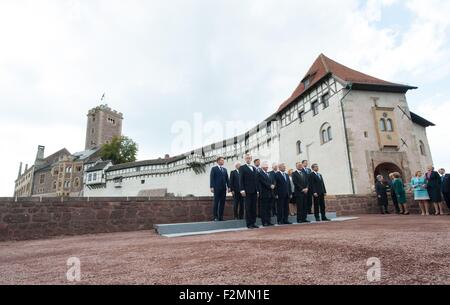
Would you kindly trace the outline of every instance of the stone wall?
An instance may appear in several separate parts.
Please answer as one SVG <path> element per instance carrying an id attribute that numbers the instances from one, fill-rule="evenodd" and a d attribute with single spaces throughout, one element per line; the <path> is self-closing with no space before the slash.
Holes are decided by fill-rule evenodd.
<path id="1" fill-rule="evenodd" d="M 40 239 L 58 236 L 146 230 L 152 230 L 154 224 L 207 221 L 211 220 L 212 208 L 212 201 L 210 197 L 157 198 L 139 197 L 128 198 L 72 198 L 68 199 L 54 198 L 18 198 L 16 202 L 15 198 L 0 198 L 0 241 Z M 340 215 L 355 215 L 379 212 L 375 197 L 367 196 L 331 196 L 327 198 L 328 211 L 335 211 Z M 232 202 L 228 199 L 225 214 L 226 219 L 232 219 Z M 418 207 L 414 206 L 413 211 L 417 212 Z"/>

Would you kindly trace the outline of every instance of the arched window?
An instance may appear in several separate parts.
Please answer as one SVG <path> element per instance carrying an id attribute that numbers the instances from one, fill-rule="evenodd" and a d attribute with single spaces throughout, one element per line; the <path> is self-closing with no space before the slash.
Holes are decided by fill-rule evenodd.
<path id="1" fill-rule="evenodd" d="M 386 130 L 386 122 L 384 118 L 380 119 L 379 125 L 380 131 L 385 132 Z"/>
<path id="2" fill-rule="evenodd" d="M 302 154 L 303 150 L 302 152 L 302 143 L 301 141 L 297 141 L 296 146 L 297 150 L 297 154 L 299 155 Z"/>
<path id="3" fill-rule="evenodd" d="M 423 141 L 419 141 L 419 144 L 420 152 L 422 156 L 426 156 L 426 149 L 424 144 Z"/>
<path id="4" fill-rule="evenodd" d="M 393 132 L 394 131 L 393 122 L 391 119 L 387 119 L 386 124 L 386 131 L 391 132 Z"/>
<path id="5" fill-rule="evenodd" d="M 329 127 L 327 128 L 328 140 L 331 141 L 333 139 L 331 127 Z"/>
<path id="6" fill-rule="evenodd" d="M 330 142 L 333 138 L 332 134 L 332 130 L 331 126 L 327 123 L 325 123 L 322 127 L 320 133 L 321 139 L 321 143 L 324 144 Z"/>

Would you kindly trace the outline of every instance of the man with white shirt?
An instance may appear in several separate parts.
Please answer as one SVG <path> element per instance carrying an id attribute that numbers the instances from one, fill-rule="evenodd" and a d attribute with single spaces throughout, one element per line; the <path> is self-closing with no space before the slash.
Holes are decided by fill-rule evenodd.
<path id="1" fill-rule="evenodd" d="M 311 168 L 312 168 L 312 172 L 309 178 L 309 183 L 310 189 L 313 195 L 314 203 L 314 212 L 316 221 L 331 221 L 326 217 L 326 213 L 325 200 L 326 190 L 323 176 L 319 172 L 319 167 L 317 164 L 313 164 Z"/>
<path id="2" fill-rule="evenodd" d="M 277 214 L 277 200 L 275 197 L 275 193 L 274 195 L 271 202 L 271 214 L 272 216 L 276 216 Z M 269 172 L 270 178 L 271 176 L 272 181 L 276 181 L 275 176 L 278 171 L 278 163 L 273 163 L 272 166 L 272 171 Z"/>
<path id="3" fill-rule="evenodd" d="M 252 160 L 252 155 L 247 153 L 244 157 L 246 163 L 240 167 L 240 184 L 241 194 L 244 198 L 246 215 L 246 219 L 247 227 L 250 229 L 260 228 L 256 224 L 256 211 L 258 194 L 257 187 L 257 169 L 251 164 Z"/>
<path id="4" fill-rule="evenodd" d="M 271 208 L 270 204 L 272 200 L 273 194 L 273 190 L 275 189 L 275 185 L 268 172 L 269 165 L 268 162 L 262 162 L 261 169 L 258 173 L 258 182 L 259 198 L 261 203 L 261 207 L 260 211 L 261 215 L 261 220 L 264 227 L 270 226 L 274 225 L 271 222 Z"/>
<path id="5" fill-rule="evenodd" d="M 222 156 L 217 159 L 217 165 L 212 168 L 210 175 L 210 185 L 211 191 L 214 195 L 213 213 L 214 221 L 224 221 L 224 210 L 226 199 L 227 191 L 230 192 L 229 186 L 230 186 L 228 174 L 226 169 L 224 166 L 225 159 Z"/>
<path id="6" fill-rule="evenodd" d="M 307 212 L 308 214 L 312 214 L 313 200 L 313 196 L 310 190 L 309 189 L 306 200 Z M 309 180 L 309 176 L 312 172 L 311 168 L 308 167 L 309 161 L 307 160 L 303 160 L 302 163 L 303 168 L 302 170 L 308 177 Z"/>
<path id="7" fill-rule="evenodd" d="M 294 195 L 297 208 L 297 223 L 308 223 L 307 216 L 308 212 L 307 201 L 307 197 L 309 189 L 309 178 L 305 171 L 302 163 L 298 162 L 296 165 L 296 171 L 292 173 L 292 178 L 294 186 Z"/>
<path id="8" fill-rule="evenodd" d="M 275 193 L 277 200 L 277 221 L 279 225 L 290 224 L 289 219 L 289 201 L 292 197 L 292 191 L 291 184 L 289 176 L 286 171 L 286 165 L 283 163 L 279 163 L 279 172 L 276 173 L 275 178 L 275 182 L 276 186 L 275 189 Z"/>

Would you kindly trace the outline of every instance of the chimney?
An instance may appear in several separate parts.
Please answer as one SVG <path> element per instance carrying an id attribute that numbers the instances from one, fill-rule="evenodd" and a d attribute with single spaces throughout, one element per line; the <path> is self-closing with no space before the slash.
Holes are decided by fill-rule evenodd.
<path id="1" fill-rule="evenodd" d="M 165 159 L 169 159 L 170 157 L 169 153 L 168 155 L 167 153 L 165 156 Z"/>
<path id="2" fill-rule="evenodd" d="M 18 175 L 18 178 L 20 178 L 22 174 L 22 167 L 23 163 L 21 161 L 20 163 Z"/>
<path id="3" fill-rule="evenodd" d="M 26 164 L 25 167 L 24 173 L 27 172 L 28 168 L 28 164 Z"/>
<path id="4" fill-rule="evenodd" d="M 44 158 L 44 156 L 45 146 L 40 146 L 42 145 L 38 146 L 38 149 L 36 157 L 36 161 L 43 160 Z"/>

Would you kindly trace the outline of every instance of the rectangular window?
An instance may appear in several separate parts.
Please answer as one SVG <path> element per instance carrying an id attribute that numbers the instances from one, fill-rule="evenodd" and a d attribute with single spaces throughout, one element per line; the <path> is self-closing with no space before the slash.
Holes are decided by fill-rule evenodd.
<path id="1" fill-rule="evenodd" d="M 313 116 L 315 116 L 319 114 L 319 105 L 318 101 L 313 102 L 311 104 L 311 108 L 313 112 Z"/>
<path id="2" fill-rule="evenodd" d="M 305 111 L 303 110 L 299 112 L 299 119 L 300 123 L 303 123 L 305 120 Z"/>
<path id="3" fill-rule="evenodd" d="M 44 184 L 45 178 L 45 174 L 41 174 L 40 177 L 39 182 L 40 184 Z"/>
<path id="4" fill-rule="evenodd" d="M 88 174 L 88 182 L 91 182 L 92 180 L 92 174 Z"/>
<path id="5" fill-rule="evenodd" d="M 329 107 L 329 97 L 330 97 L 329 93 L 327 93 L 323 95 L 322 98 L 323 109 L 325 109 Z"/>
<path id="6" fill-rule="evenodd" d="M 93 176 L 93 180 L 96 181 L 97 179 L 97 173 L 94 173 Z"/>

